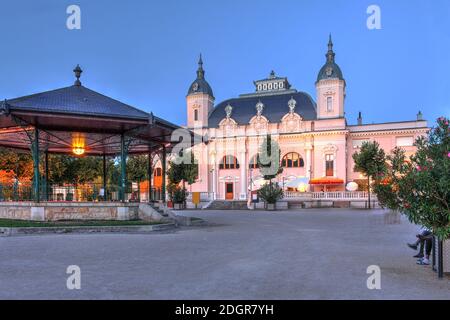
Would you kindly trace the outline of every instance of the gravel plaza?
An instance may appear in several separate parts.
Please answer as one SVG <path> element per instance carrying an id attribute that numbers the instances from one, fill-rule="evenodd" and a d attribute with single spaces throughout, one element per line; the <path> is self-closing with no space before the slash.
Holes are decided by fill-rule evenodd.
<path id="1" fill-rule="evenodd" d="M 198 227 L 182 227 L 174 231 L 143 235 L 111 234 L 21 236 L 0 238 L 0 299 L 450 299 L 450 279 L 439 280 L 430 267 L 415 265 L 414 252 L 405 245 L 413 240 L 418 228 L 404 219 L 381 210 L 310 209 L 270 213 L 262 211 L 185 211 L 181 214 L 204 218 L 209 225 Z M 68 290 L 66 270 L 72 264 L 81 268 L 81 290 Z M 380 266 L 381 273 L 381 290 L 367 289 L 367 268 L 372 265 Z"/>

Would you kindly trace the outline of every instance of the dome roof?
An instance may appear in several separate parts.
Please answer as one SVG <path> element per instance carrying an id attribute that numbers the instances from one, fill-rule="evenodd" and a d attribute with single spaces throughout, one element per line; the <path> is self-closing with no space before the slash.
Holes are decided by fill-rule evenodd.
<path id="1" fill-rule="evenodd" d="M 344 80 L 342 72 L 340 68 L 335 62 L 331 63 L 327 62 L 320 70 L 317 79 L 317 81 L 329 79 L 335 79 Z"/>
<path id="2" fill-rule="evenodd" d="M 188 95 L 200 93 L 204 93 L 209 95 L 214 98 L 214 95 L 212 89 L 209 84 L 205 79 L 204 74 L 205 76 L 205 70 L 204 72 L 203 65 L 202 57 L 201 54 L 199 60 L 198 64 L 199 66 L 197 72 L 197 77 L 194 81 L 189 88 L 188 93 Z"/>
<path id="3" fill-rule="evenodd" d="M 325 65 L 321 68 L 318 74 L 317 81 L 331 79 L 335 79 L 344 80 L 342 72 L 339 66 L 336 64 L 335 59 L 335 54 L 333 50 L 333 43 L 330 34 L 328 46 L 328 51 L 326 55 L 326 61 Z"/>
<path id="4" fill-rule="evenodd" d="M 200 93 L 204 93 L 209 95 L 212 97 L 214 97 L 212 89 L 208 83 L 205 79 L 196 79 L 191 85 L 188 92 L 188 95 Z"/>

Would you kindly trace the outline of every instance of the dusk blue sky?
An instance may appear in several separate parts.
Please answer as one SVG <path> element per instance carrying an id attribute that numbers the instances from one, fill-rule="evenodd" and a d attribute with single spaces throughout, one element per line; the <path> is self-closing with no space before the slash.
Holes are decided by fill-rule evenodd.
<path id="1" fill-rule="evenodd" d="M 73 68 L 78 62 L 84 70 L 81 81 L 87 87 L 157 115 L 178 124 L 186 124 L 185 96 L 190 85 L 194 79 L 199 52 L 203 54 L 206 78 L 214 90 L 217 104 L 223 100 L 254 91 L 253 80 L 262 79 L 273 69 L 281 76 L 287 76 L 295 89 L 308 92 L 315 98 L 315 81 L 320 67 L 324 64 L 328 34 L 332 33 L 337 62 L 343 71 L 347 84 L 346 114 L 349 124 L 355 124 L 358 111 L 363 111 L 364 123 L 413 120 L 420 108 L 431 125 L 439 115 L 450 116 L 450 0 L 402 1 L 331 0 L 327 1 L 275 0 L 175 0 L 155 1 L 133 0 L 86 0 L 76 1 L 54 0 L 2 0 L 0 4 L 1 60 L 0 99 L 16 97 L 67 86 L 74 83 Z M 82 13 L 82 30 L 68 30 L 66 26 L 66 8 L 72 4 L 80 5 Z M 373 3 L 381 7 L 382 30 L 370 30 L 366 27 L 367 7 Z"/>

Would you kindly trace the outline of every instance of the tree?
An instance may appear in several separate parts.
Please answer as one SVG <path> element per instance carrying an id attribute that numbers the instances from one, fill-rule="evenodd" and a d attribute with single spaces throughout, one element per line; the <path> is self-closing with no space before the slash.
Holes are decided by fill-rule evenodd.
<path id="1" fill-rule="evenodd" d="M 366 175 L 368 184 L 368 199 L 369 209 L 371 208 L 370 189 L 370 179 L 377 180 L 381 178 L 386 169 L 386 156 L 384 150 L 380 148 L 378 142 L 375 141 L 371 142 L 364 142 L 361 147 L 360 151 L 353 154 L 354 166 L 354 171 L 360 172 Z"/>
<path id="2" fill-rule="evenodd" d="M 388 178 L 395 180 L 395 188 L 392 189 L 396 200 L 394 203 L 387 203 L 388 206 L 397 206 L 400 211 L 405 214 L 412 223 L 418 224 L 429 228 L 441 241 L 450 238 L 450 133 L 449 120 L 444 117 L 440 117 L 437 121 L 437 126 L 430 130 L 427 137 L 421 137 L 416 140 L 415 145 L 417 149 L 416 153 L 410 158 L 410 162 L 405 162 L 400 166 L 393 169 Z M 398 155 L 394 158 L 400 162 L 402 161 L 401 156 Z"/>
<path id="3" fill-rule="evenodd" d="M 401 210 L 401 202 L 398 196 L 399 188 L 399 181 L 408 168 L 408 164 L 404 150 L 396 146 L 386 158 L 387 160 L 386 170 L 383 176 L 376 180 L 373 189 L 377 196 L 378 201 L 383 208 L 388 208 L 395 211 Z"/>
<path id="4" fill-rule="evenodd" d="M 136 181 L 138 184 L 138 198 L 140 198 L 140 182 L 144 180 L 146 178 L 148 170 L 148 157 L 145 155 L 137 155 L 129 158 L 127 162 L 127 172 L 128 180 L 131 181 Z"/>
<path id="5" fill-rule="evenodd" d="M 263 142 L 260 146 L 258 155 L 257 160 L 260 170 L 260 172 L 264 179 L 270 181 L 270 185 L 272 185 L 272 180 L 278 175 L 282 173 L 283 169 L 280 165 L 281 151 L 277 142 L 272 140 L 271 135 L 268 134 L 265 138 Z"/>
<path id="6" fill-rule="evenodd" d="M 19 180 L 31 181 L 33 174 L 33 164 L 31 155 L 28 153 L 19 152 L 4 148 L 0 148 L 0 170 L 4 170 L 7 172 L 13 172 L 14 176 Z"/>
<path id="7" fill-rule="evenodd" d="M 169 168 L 167 171 L 167 175 L 169 182 L 168 188 L 169 196 L 173 201 L 175 194 L 177 201 L 184 197 L 184 203 L 186 196 L 186 190 L 185 185 L 186 181 L 190 186 L 195 182 L 198 176 L 198 164 L 195 159 L 194 154 L 190 151 L 186 151 L 185 155 L 183 150 L 180 154 L 176 154 L 174 159 L 171 161 L 169 161 Z M 179 185 L 181 182 L 183 185 L 180 191 Z"/>
<path id="8" fill-rule="evenodd" d="M 185 155 L 181 154 L 176 156 L 173 160 L 169 162 L 169 168 L 167 171 L 168 180 L 176 184 L 183 183 L 183 189 L 186 181 L 190 186 L 195 182 L 198 176 L 198 165 L 192 152 L 188 150 Z"/>

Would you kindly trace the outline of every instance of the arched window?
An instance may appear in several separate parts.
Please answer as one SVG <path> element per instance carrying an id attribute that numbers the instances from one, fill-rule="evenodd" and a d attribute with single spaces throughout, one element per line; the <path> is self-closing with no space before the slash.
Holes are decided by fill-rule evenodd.
<path id="1" fill-rule="evenodd" d="M 249 169 L 257 169 L 259 168 L 259 164 L 258 161 L 259 155 L 254 155 L 250 160 L 249 165 Z"/>
<path id="2" fill-rule="evenodd" d="M 223 157 L 221 162 L 219 165 L 219 169 L 239 169 L 239 164 L 236 158 L 237 157 L 235 157 L 231 155 L 227 155 Z"/>
<path id="3" fill-rule="evenodd" d="M 292 152 L 285 155 L 282 160 L 282 167 L 293 168 L 300 167 L 304 167 L 304 160 L 298 153 Z"/>
<path id="4" fill-rule="evenodd" d="M 198 121 L 198 109 L 195 109 L 194 112 L 194 121 Z"/>

